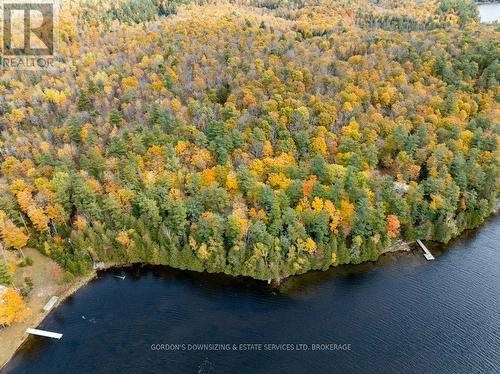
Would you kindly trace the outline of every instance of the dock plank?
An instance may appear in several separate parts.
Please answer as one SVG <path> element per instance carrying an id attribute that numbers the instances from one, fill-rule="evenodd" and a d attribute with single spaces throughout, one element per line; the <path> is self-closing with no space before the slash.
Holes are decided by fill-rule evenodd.
<path id="1" fill-rule="evenodd" d="M 56 296 L 52 296 L 52 297 L 49 301 L 44 307 L 43 309 L 47 312 L 51 310 L 54 306 L 58 300 L 58 297 Z"/>
<path id="2" fill-rule="evenodd" d="M 63 335 L 63 334 L 51 332 L 43 330 L 28 328 L 26 331 L 26 333 L 30 334 L 35 335 L 52 338 L 55 339 L 61 339 Z"/>
<path id="3" fill-rule="evenodd" d="M 436 259 L 434 257 L 422 242 L 421 240 L 417 239 L 417 242 L 424 252 L 424 256 L 428 261 Z"/>

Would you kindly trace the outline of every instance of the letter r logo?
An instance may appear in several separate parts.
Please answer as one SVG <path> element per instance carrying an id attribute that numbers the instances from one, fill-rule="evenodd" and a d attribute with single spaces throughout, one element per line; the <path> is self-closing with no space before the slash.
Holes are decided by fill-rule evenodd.
<path id="1" fill-rule="evenodd" d="M 54 8 L 53 3 L 3 3 L 3 56 L 10 56 L 21 55 L 28 56 L 45 56 L 54 54 Z"/>

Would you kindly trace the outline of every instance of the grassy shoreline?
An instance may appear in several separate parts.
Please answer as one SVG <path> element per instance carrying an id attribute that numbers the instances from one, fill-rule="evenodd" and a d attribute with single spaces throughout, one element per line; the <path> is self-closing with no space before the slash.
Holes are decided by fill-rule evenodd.
<path id="1" fill-rule="evenodd" d="M 27 327 L 36 327 L 40 325 L 48 314 L 53 310 L 54 310 L 65 300 L 96 277 L 97 273 L 93 271 L 90 273 L 79 277 L 67 287 L 65 287 L 61 294 L 56 294 L 59 298 L 57 303 L 50 312 L 46 312 L 41 308 L 37 310 L 32 309 L 32 315 L 25 322 L 6 327 L 0 333 L 0 340 L 9 340 L 0 349 L 0 372 L 4 367 L 12 358 L 21 346 L 25 343 L 29 336 L 29 335 L 24 332 Z"/>

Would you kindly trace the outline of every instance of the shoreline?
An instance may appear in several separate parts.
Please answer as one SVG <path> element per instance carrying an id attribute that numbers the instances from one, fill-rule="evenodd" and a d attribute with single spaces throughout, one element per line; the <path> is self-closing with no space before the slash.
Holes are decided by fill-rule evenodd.
<path id="1" fill-rule="evenodd" d="M 35 313 L 34 322 L 31 323 L 33 328 L 38 327 L 48 315 L 53 311 L 63 302 L 75 293 L 81 288 L 96 278 L 99 272 L 103 271 L 107 271 L 114 268 L 118 269 L 125 268 L 135 265 L 134 263 L 110 263 L 104 264 L 103 268 L 96 270 L 92 270 L 89 274 L 79 277 L 76 281 L 69 285 L 69 287 L 58 296 L 59 300 L 49 312 L 46 312 L 42 309 Z M 388 254 L 395 253 L 403 253 L 412 254 L 411 242 L 407 242 L 402 240 L 398 240 L 391 246 L 385 249 L 380 254 L 375 262 L 379 261 L 381 257 Z M 14 356 L 22 345 L 26 342 L 30 335 L 23 330 L 22 334 L 16 335 L 19 342 L 8 350 L 5 361 L 0 363 L 0 372 Z M 499 212 L 500 208 L 500 200 L 498 200 L 497 205 L 483 224 L 486 224 L 488 220 Z M 270 281 L 266 282 L 274 287 L 278 286 L 288 278 L 284 278 L 284 279 Z M 456 240 L 465 234 L 470 230 L 465 230 L 454 238 Z M 480 227 L 471 231 L 480 230 L 483 225 Z M 452 240 L 450 244 L 453 244 L 454 240 Z M 263 282 L 267 281 L 261 280 Z"/>
<path id="2" fill-rule="evenodd" d="M 98 270 L 93 270 L 88 274 L 80 277 L 70 285 L 68 289 L 59 295 L 54 295 L 59 297 L 58 301 L 49 312 L 46 312 L 42 309 L 38 311 L 33 311 L 34 319 L 30 324 L 32 328 L 37 328 L 51 312 L 58 308 L 60 304 L 75 293 L 81 288 L 85 286 L 97 277 L 98 272 L 107 271 L 111 269 L 116 269 L 127 268 L 136 264 L 118 263 L 110 263 L 104 265 L 104 267 Z M 17 343 L 10 349 L 7 352 L 6 358 L 4 362 L 0 362 L 0 372 L 7 365 L 17 352 L 30 336 L 23 329 L 21 334 L 16 335 Z M 384 255 L 390 253 L 411 253 L 411 249 L 408 242 L 400 241 L 389 247 L 380 254 L 379 258 Z M 266 283 L 277 286 L 287 278 L 285 278 L 276 283 L 276 280 Z M 267 281 L 261 280 L 262 283 Z"/>
<path id="3" fill-rule="evenodd" d="M 64 301 L 75 293 L 81 288 L 97 277 L 97 271 L 93 271 L 88 274 L 80 277 L 74 282 L 64 291 L 59 295 L 53 295 L 59 298 L 57 302 L 50 311 L 47 312 L 42 309 L 37 311 L 32 310 L 33 316 L 33 321 L 31 321 L 32 328 L 38 327 L 48 315 L 53 311 Z M 0 362 L 0 372 L 14 356 L 19 349 L 26 341 L 30 335 L 26 333 L 23 329 L 21 334 L 16 335 L 17 343 L 7 350 L 6 354 L 6 358 L 4 362 Z"/>

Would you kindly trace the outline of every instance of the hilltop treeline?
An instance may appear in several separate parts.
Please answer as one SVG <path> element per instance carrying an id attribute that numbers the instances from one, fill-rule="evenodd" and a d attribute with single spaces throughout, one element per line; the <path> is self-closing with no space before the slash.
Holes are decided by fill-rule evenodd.
<path id="1" fill-rule="evenodd" d="M 247 275 L 261 279 L 279 278 L 329 266 L 376 259 L 383 250 L 399 240 L 425 239 L 446 242 L 464 230 L 479 226 L 495 207 L 499 185 L 499 31 L 496 26 L 477 24 L 477 9 L 467 1 L 287 1 L 189 2 L 128 0 L 119 2 L 89 2 L 61 9 L 58 59 L 52 70 L 28 72 L 5 70 L 0 76 L 1 233 L 4 246 L 15 249 L 29 244 L 57 260 L 72 274 L 86 272 L 95 261 L 163 263 L 182 268 Z"/>

